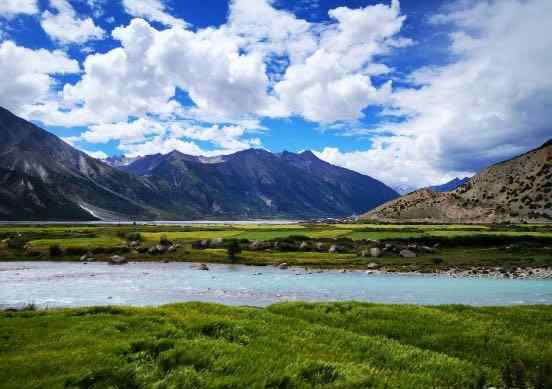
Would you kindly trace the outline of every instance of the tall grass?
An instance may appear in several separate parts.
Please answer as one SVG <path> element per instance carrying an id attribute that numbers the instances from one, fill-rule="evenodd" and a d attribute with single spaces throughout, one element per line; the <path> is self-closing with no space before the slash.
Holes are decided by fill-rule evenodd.
<path id="1" fill-rule="evenodd" d="M 0 312 L 0 388 L 324 388 L 484 388 L 492 386 L 503 388 L 510 376 L 514 383 L 522 377 L 527 388 L 547 388 L 552 346 L 552 306 L 496 308 L 390 306 L 354 303 L 319 304 L 292 303 L 280 304 L 265 309 L 228 307 L 208 304 L 191 303 L 152 308 L 109 307 L 29 312 Z"/>

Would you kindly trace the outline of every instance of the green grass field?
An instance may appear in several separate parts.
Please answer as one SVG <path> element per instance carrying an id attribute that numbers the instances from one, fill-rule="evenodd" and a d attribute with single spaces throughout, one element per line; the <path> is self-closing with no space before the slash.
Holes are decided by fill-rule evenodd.
<path id="1" fill-rule="evenodd" d="M 263 309 L 189 303 L 155 308 L 125 308 L 113 307 L 0 313 L 0 387 L 4 389 L 47 388 L 283 388 L 471 388 L 508 387 L 510 380 L 518 380 L 516 388 L 550 388 L 552 361 L 552 306 L 527 306 L 504 308 L 474 308 L 459 306 L 426 307 L 348 303 L 307 304 L 303 303 L 283 303 Z"/>
<path id="2" fill-rule="evenodd" d="M 341 239 L 416 242 L 439 242 L 442 248 L 435 254 L 420 255 L 413 259 L 402 258 L 395 254 L 380 258 L 359 258 L 356 253 L 340 254 L 330 254 L 326 252 L 263 252 L 243 251 L 236 260 L 237 264 L 268 265 L 286 262 L 291 265 L 326 268 L 351 268 L 364 269 L 371 262 L 379 263 L 391 271 L 434 271 L 437 261 L 440 268 L 482 266 L 528 267 L 552 266 L 552 225 L 491 226 L 465 225 L 393 225 L 360 223 L 352 224 L 233 225 L 163 226 L 141 225 L 59 226 L 0 226 L 0 260 L 78 260 L 83 253 L 90 251 L 97 260 L 107 260 L 112 254 L 122 254 L 134 261 L 155 261 L 162 260 L 224 263 L 228 261 L 225 250 L 192 250 L 192 241 L 221 238 L 227 239 L 268 240 L 299 236 L 315 239 Z M 175 252 L 159 256 L 124 249 L 129 233 L 138 233 L 142 241 L 142 246 L 147 248 L 157 244 L 161 238 L 166 238 L 182 246 Z M 64 252 L 52 258 L 49 248 L 59 246 Z M 520 247 L 506 251 L 502 248 L 509 245 L 516 245 Z M 20 245 L 12 245 L 12 240 Z"/>

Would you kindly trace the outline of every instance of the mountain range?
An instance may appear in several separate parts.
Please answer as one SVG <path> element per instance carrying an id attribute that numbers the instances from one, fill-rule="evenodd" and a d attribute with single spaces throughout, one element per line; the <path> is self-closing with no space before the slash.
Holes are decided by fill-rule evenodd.
<path id="1" fill-rule="evenodd" d="M 0 220 L 92 220 L 97 219 L 120 220 L 179 220 L 203 218 L 232 219 L 257 218 L 299 218 L 338 217 L 361 213 L 399 196 L 394 190 L 373 178 L 322 161 L 309 151 L 298 154 L 287 152 L 274 154 L 264 150 L 252 149 L 225 156 L 213 157 L 195 157 L 175 151 L 165 155 L 159 154 L 130 159 L 113 157 L 108 163 L 95 159 L 76 149 L 54 135 L 0 107 Z"/>
<path id="2" fill-rule="evenodd" d="M 552 218 L 552 139 L 540 147 L 515 158 L 492 165 L 453 190 L 441 192 L 428 188 L 419 190 L 391 201 L 376 208 L 361 217 L 364 219 L 386 222 L 427 222 L 450 223 L 458 222 L 493 223 L 549 222 Z"/>

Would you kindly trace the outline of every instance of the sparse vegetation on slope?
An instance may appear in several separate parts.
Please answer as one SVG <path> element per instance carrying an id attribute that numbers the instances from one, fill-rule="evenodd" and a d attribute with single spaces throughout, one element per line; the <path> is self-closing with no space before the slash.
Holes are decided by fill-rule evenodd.
<path id="1" fill-rule="evenodd" d="M 449 223 L 460 222 L 480 223 L 521 222 L 540 222 L 552 220 L 552 211 L 550 201 L 552 197 L 552 141 L 541 147 L 516 158 L 496 164 L 486 169 L 453 191 L 442 193 L 427 189 L 417 191 L 385 204 L 363 215 L 364 219 L 383 221 L 416 221 Z"/>

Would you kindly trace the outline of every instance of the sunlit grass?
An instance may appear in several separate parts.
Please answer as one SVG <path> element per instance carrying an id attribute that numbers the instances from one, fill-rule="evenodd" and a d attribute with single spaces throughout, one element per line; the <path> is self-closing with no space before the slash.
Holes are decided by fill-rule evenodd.
<path id="1" fill-rule="evenodd" d="M 41 249 L 47 248 L 53 245 L 58 245 L 63 248 L 70 247 L 82 248 L 89 249 L 101 247 L 111 247 L 120 245 L 124 243 L 123 239 L 113 236 L 97 236 L 99 237 L 83 238 L 57 239 L 40 239 L 29 242 L 29 246 L 32 248 Z"/>
<path id="2" fill-rule="evenodd" d="M 241 234 L 243 232 L 239 230 L 229 229 L 231 230 L 213 231 L 203 231 L 199 230 L 195 231 L 180 231 L 158 232 L 145 232 L 141 233 L 142 237 L 147 241 L 152 241 L 158 242 L 161 237 L 164 236 L 170 240 L 198 240 L 205 239 L 228 238 L 235 237 Z"/>
<path id="3" fill-rule="evenodd" d="M 502 387 L 502 369 L 512 360 L 522 361 L 528 387 L 533 387 L 539 365 L 550 363 L 552 356 L 552 306 L 536 306 L 501 308 L 474 308 L 453 306 L 425 307 L 352 303 L 317 304 L 291 303 L 278 304 L 265 309 L 228 307 L 209 304 L 189 303 L 153 308 L 98 307 L 38 312 L 0 313 L 0 386 L 7 389 L 46 388 L 306 388 L 318 387 L 339 388 L 471 388 Z"/>

